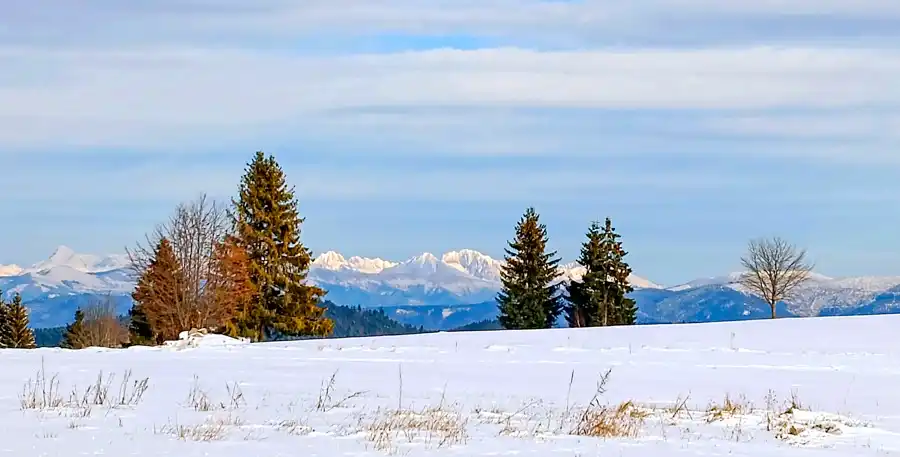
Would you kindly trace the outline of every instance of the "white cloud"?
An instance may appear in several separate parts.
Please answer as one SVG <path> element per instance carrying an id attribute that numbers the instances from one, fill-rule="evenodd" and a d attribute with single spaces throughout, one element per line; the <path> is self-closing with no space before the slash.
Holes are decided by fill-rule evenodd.
<path id="1" fill-rule="evenodd" d="M 6 149 L 63 145 L 94 146 L 146 145 L 216 133 L 222 139 L 251 136 L 262 131 L 288 131 L 300 128 L 328 128 L 330 120 L 322 112 L 338 109 L 362 109 L 370 107 L 560 107 L 652 109 L 757 110 L 779 108 L 897 107 L 900 103 L 900 51 L 886 50 L 757 47 L 737 49 L 539 52 L 513 48 L 488 49 L 471 51 L 449 50 L 342 56 L 299 56 L 282 53 L 235 50 L 160 48 L 86 51 L 20 47 L 0 48 L 0 64 L 6 71 L 7 84 L 0 86 L 0 142 Z M 28 75 L 47 75 L 31 81 Z"/>
<path id="2" fill-rule="evenodd" d="M 696 194 L 714 190 L 747 189 L 755 183 L 751 178 L 720 176 L 702 169 L 672 170 L 649 170 L 607 165 L 596 169 L 559 168 L 555 169 L 477 167 L 442 169 L 436 167 L 396 170 L 388 166 L 362 166 L 297 164 L 283 156 L 279 157 L 290 184 L 295 186 L 299 200 L 334 201 L 521 201 L 563 201 L 599 191 L 617 190 L 632 195 L 653 195 L 658 192 Z M 175 202 L 192 198 L 203 192 L 214 198 L 229 198 L 235 194 L 242 171 L 241 160 L 232 158 L 214 163 L 186 160 L 176 161 L 158 160 L 142 165 L 110 167 L 96 167 L 89 164 L 66 166 L 43 166 L 39 164 L 14 164 L 17 172 L 0 181 L 0 195 L 15 196 L 10 202 L 91 202 L 98 205 L 107 202 Z"/>
<path id="3" fill-rule="evenodd" d="M 673 19 L 700 21 L 743 20 L 747 15 L 823 17 L 883 19 L 900 17 L 900 4 L 892 0 L 634 0 L 625 2 L 614 0 L 557 1 L 523 0 L 257 0 L 253 2 L 230 0 L 156 0 L 152 2 L 126 2 L 106 0 L 84 0 L 76 3 L 57 0 L 33 0 L 0 6 L 0 23 L 9 39 L 21 41 L 91 42 L 100 46 L 110 38 L 135 42 L 185 40 L 213 42 L 217 39 L 284 37 L 336 32 L 357 34 L 387 32 L 399 33 L 456 34 L 463 33 L 526 39 L 553 37 L 557 39 L 643 32 L 653 29 L 658 36 L 660 23 L 670 23 L 663 33 L 677 33 L 679 26 Z"/>
<path id="4" fill-rule="evenodd" d="M 900 140 L 900 115 L 895 112 L 866 113 L 840 111 L 826 113 L 781 115 L 777 114 L 720 117 L 706 123 L 709 127 L 722 132 L 757 137 L 778 137 L 785 138 L 886 140 L 893 141 Z"/>

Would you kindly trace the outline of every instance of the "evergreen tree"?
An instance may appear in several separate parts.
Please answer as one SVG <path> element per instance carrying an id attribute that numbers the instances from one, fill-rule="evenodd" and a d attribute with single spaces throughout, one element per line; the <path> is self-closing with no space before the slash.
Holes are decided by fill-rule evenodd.
<path id="1" fill-rule="evenodd" d="M 137 345 L 146 346 L 153 345 L 156 341 L 155 335 L 141 304 L 135 301 L 129 311 L 129 345 Z"/>
<path id="2" fill-rule="evenodd" d="M 28 310 L 22 303 L 22 299 L 20 295 L 16 294 L 12 302 L 7 307 L 7 317 L 9 324 L 9 339 L 7 347 L 29 349 L 36 347 L 33 330 L 29 327 L 29 321 Z"/>
<path id="3" fill-rule="evenodd" d="M 505 329 L 533 329 L 553 327 L 562 309 L 556 286 L 554 282 L 558 275 L 558 259 L 555 252 L 546 252 L 548 238 L 546 226 L 540 223 L 538 215 L 533 208 L 528 208 L 516 226 L 515 238 L 508 243 L 508 247 L 505 251 L 505 264 L 501 271 L 502 289 L 497 298 L 499 313 L 498 320 Z"/>
<path id="4" fill-rule="evenodd" d="M 621 236 L 616 233 L 608 217 L 602 227 L 596 222 L 592 223 L 587 234 L 587 239 L 583 244 L 578 262 L 585 270 L 581 280 L 571 282 L 567 287 L 567 304 L 565 308 L 566 318 L 570 327 L 580 327 L 622 325 L 630 325 L 636 323 L 636 303 L 626 295 L 634 290 L 628 281 L 631 270 L 623 258 L 627 253 L 622 249 Z"/>
<path id="5" fill-rule="evenodd" d="M 206 291 L 210 300 L 216 303 L 216 307 L 219 311 L 219 317 L 222 323 L 218 331 L 230 336 L 237 337 L 249 334 L 253 329 L 246 327 L 251 317 L 254 294 L 254 286 L 249 275 L 249 259 L 246 249 L 240 244 L 240 240 L 229 234 L 224 240 L 215 246 L 210 274 L 206 287 Z"/>
<path id="6" fill-rule="evenodd" d="M 321 305 L 325 290 L 305 283 L 311 261 L 311 252 L 300 242 L 301 226 L 305 219 L 299 216 L 293 188 L 288 187 L 283 170 L 272 155 L 266 156 L 260 150 L 247 166 L 239 187 L 239 197 L 233 201 L 234 207 L 232 215 L 237 237 L 247 252 L 249 271 L 255 297 L 236 327 L 246 329 L 248 336 L 256 340 L 263 340 L 277 334 L 292 336 L 327 336 L 333 332 L 333 322 L 325 316 L 325 307 Z"/>
<path id="7" fill-rule="evenodd" d="M 66 330 L 61 347 L 71 349 L 82 349 L 87 347 L 87 341 L 84 324 L 85 313 L 79 308 L 75 311 L 74 321 L 70 324 L 66 326 Z"/>
<path id="8" fill-rule="evenodd" d="M 627 253 L 622 247 L 621 236 L 615 232 L 610 219 L 607 218 L 603 229 L 604 250 L 607 254 L 607 272 L 609 292 L 606 297 L 611 297 L 609 311 L 604 316 L 604 325 L 634 325 L 636 321 L 637 306 L 635 301 L 626 296 L 634 290 L 627 279 L 633 271 L 624 259 Z"/>
<path id="9" fill-rule="evenodd" d="M 567 303 L 564 308 L 566 319 L 570 327 L 587 327 L 599 325 L 606 310 L 608 302 L 604 294 L 608 290 L 603 239 L 604 235 L 598 222 L 593 222 L 587 234 L 587 240 L 583 243 L 577 263 L 586 270 L 580 280 L 572 280 L 566 287 L 566 299 Z"/>
<path id="10" fill-rule="evenodd" d="M 179 332 L 190 329 L 186 322 L 190 316 L 182 316 L 185 281 L 173 248 L 169 240 L 163 237 L 156 246 L 153 257 L 139 278 L 132 296 L 134 303 L 130 311 L 131 322 L 129 330 L 132 345 L 151 345 L 162 340 L 178 338 Z"/>
<path id="11" fill-rule="evenodd" d="M 12 337 L 12 329 L 9 317 L 9 307 L 2 297 L 2 290 L 0 290 L 0 348 L 8 348 Z"/>

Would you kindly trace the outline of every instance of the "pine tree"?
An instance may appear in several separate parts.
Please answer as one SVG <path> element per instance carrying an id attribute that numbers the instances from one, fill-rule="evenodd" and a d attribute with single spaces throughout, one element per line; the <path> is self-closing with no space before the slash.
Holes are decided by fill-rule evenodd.
<path id="1" fill-rule="evenodd" d="M 84 323 L 85 314 L 80 308 L 75 311 L 74 321 L 70 324 L 66 326 L 66 330 L 61 347 L 69 349 L 82 349 L 88 346 L 87 345 Z"/>
<path id="2" fill-rule="evenodd" d="M 546 226 L 540 223 L 538 215 L 533 208 L 528 208 L 518 223 L 514 240 L 508 242 L 508 247 L 505 251 L 505 264 L 501 271 L 502 289 L 497 298 L 499 313 L 498 321 L 505 329 L 533 329 L 553 327 L 562 309 L 556 286 L 554 282 L 558 275 L 558 259 L 555 252 L 546 252 L 548 238 Z"/>
<path id="3" fill-rule="evenodd" d="M 9 307 L 3 298 L 2 294 L 2 290 L 0 290 L 0 348 L 8 348 L 12 337 L 12 329 L 9 317 Z"/>
<path id="4" fill-rule="evenodd" d="M 325 290 L 305 283 L 312 256 L 300 241 L 301 226 L 306 220 L 299 216 L 293 188 L 288 187 L 283 170 L 272 155 L 266 156 L 260 150 L 247 166 L 239 187 L 239 195 L 234 204 L 233 218 L 237 236 L 247 252 L 250 276 L 255 295 L 251 306 L 238 327 L 247 329 L 248 336 L 256 340 L 262 340 L 275 335 L 302 336 L 326 336 L 333 332 L 333 322 L 325 316 L 325 307 L 321 305 Z"/>
<path id="5" fill-rule="evenodd" d="M 587 234 L 587 239 L 583 244 L 578 262 L 585 270 L 581 280 L 571 282 L 567 287 L 567 304 L 565 308 L 567 321 L 571 327 L 582 327 L 620 325 L 630 325 L 636 323 L 636 303 L 625 295 L 634 291 L 627 279 L 632 271 L 623 258 L 627 253 L 622 249 L 621 236 L 616 233 L 608 217 L 602 227 L 596 222 L 592 223 Z"/>
<path id="6" fill-rule="evenodd" d="M 153 345 L 156 341 L 155 335 L 141 304 L 135 300 L 129 311 L 129 345 L 133 345 L 146 346 Z"/>
<path id="7" fill-rule="evenodd" d="M 566 287 L 566 298 L 567 304 L 564 308 L 567 321 L 570 327 L 587 327 L 600 325 L 603 315 L 607 312 L 608 300 L 603 294 L 608 290 L 604 246 L 604 235 L 598 222 L 593 222 L 586 236 L 587 240 L 583 243 L 579 258 L 577 262 L 585 271 L 580 280 L 572 280 Z"/>
<path id="8" fill-rule="evenodd" d="M 30 349 L 36 347 L 33 330 L 29 326 L 29 321 L 28 310 L 22 303 L 22 299 L 20 295 L 16 294 L 12 302 L 7 307 L 7 315 L 10 333 L 7 347 L 14 348 Z"/>
<path id="9" fill-rule="evenodd" d="M 633 271 L 623 258 L 628 254 L 622 247 L 621 236 L 615 232 L 610 219 L 606 218 L 603 233 L 603 249 L 607 254 L 607 271 L 609 292 L 606 297 L 611 297 L 609 309 L 604 316 L 604 325 L 632 325 L 636 323 L 637 306 L 634 300 L 626 296 L 634 290 L 627 279 Z"/>
<path id="10" fill-rule="evenodd" d="M 185 307 L 180 305 L 185 298 L 184 289 L 185 281 L 171 244 L 167 238 L 163 237 L 156 246 L 153 257 L 139 279 L 132 295 L 134 304 L 130 312 L 132 322 L 129 329 L 133 344 L 151 344 L 168 339 L 175 339 L 183 330 L 190 330 L 188 321 L 191 316 L 182 315 L 182 311 Z"/>

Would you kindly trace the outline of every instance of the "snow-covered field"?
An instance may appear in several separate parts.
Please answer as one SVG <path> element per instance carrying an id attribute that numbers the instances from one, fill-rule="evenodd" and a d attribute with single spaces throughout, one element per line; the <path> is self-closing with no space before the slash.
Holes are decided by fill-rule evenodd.
<path id="1" fill-rule="evenodd" d="M 0 456 L 101 456 L 364 456 L 368 455 L 539 456 L 630 456 L 651 457 L 688 455 L 785 456 L 854 456 L 900 453 L 900 346 L 897 339 L 900 315 L 595 329 L 510 332 L 457 333 L 285 343 L 221 345 L 226 340 L 200 340 L 199 345 L 150 349 L 68 351 L 56 349 L 0 351 Z M 610 369 L 604 392 L 591 405 L 600 377 Z M 625 436 L 605 437 L 584 436 L 604 433 Z M 42 368 L 44 379 L 33 383 Z"/>

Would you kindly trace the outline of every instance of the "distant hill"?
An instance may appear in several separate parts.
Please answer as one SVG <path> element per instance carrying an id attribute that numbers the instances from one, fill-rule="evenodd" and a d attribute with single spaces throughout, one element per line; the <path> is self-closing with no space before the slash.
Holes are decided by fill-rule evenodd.
<path id="1" fill-rule="evenodd" d="M 401 323 L 388 316 L 383 309 L 367 309 L 359 306 L 355 307 L 338 305 L 328 302 L 326 316 L 333 320 L 335 325 L 332 338 L 390 335 L 421 333 L 426 332 L 424 328 Z"/>
<path id="2" fill-rule="evenodd" d="M 452 329 L 449 331 L 454 332 L 480 331 L 501 330 L 504 329 L 497 320 L 483 320 Z"/>
<path id="3" fill-rule="evenodd" d="M 389 306 L 380 308 L 391 318 L 404 324 L 423 328 L 427 330 L 445 331 L 480 321 L 496 319 L 498 308 L 496 302 L 494 300 L 468 305 L 431 306 L 424 305 L 398 306 Z"/>

